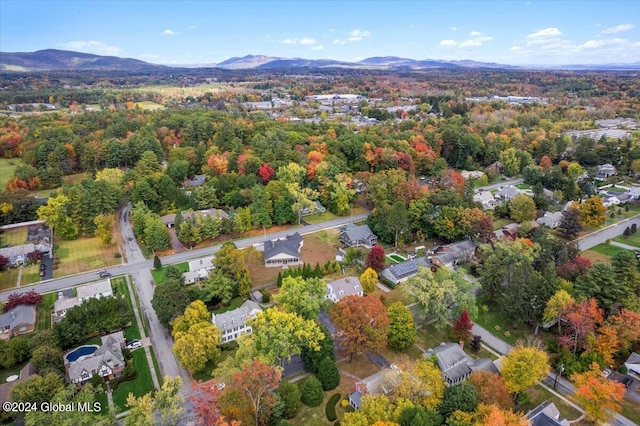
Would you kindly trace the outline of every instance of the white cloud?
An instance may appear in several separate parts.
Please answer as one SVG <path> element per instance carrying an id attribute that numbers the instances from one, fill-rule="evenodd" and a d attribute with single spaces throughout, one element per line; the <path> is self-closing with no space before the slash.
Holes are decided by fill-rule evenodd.
<path id="1" fill-rule="evenodd" d="M 312 45 L 316 44 L 316 40 L 312 38 L 302 38 L 301 40 L 300 38 L 299 44 L 304 45 Z"/>
<path id="2" fill-rule="evenodd" d="M 474 47 L 481 46 L 482 44 L 482 42 L 475 40 L 467 40 L 460 43 L 460 47 Z"/>
<path id="3" fill-rule="evenodd" d="M 338 45 L 343 45 L 350 42 L 354 42 L 363 40 L 365 38 L 371 37 L 371 31 L 357 29 L 350 32 L 349 35 L 350 35 L 346 40 L 342 40 L 338 39 L 333 40 L 333 44 Z"/>
<path id="4" fill-rule="evenodd" d="M 603 30 L 602 31 L 603 34 L 613 34 L 628 31 L 636 27 L 635 26 L 634 24 L 621 24 L 614 27 L 607 28 Z"/>
<path id="5" fill-rule="evenodd" d="M 300 38 L 302 39 L 294 38 L 287 38 L 282 41 L 283 44 L 291 44 L 308 45 L 312 45 L 316 44 L 316 40 L 312 38 Z"/>
<path id="6" fill-rule="evenodd" d="M 457 31 L 457 27 L 453 26 L 449 28 L 451 29 L 449 30 L 453 31 Z"/>
<path id="7" fill-rule="evenodd" d="M 313 47 L 310 49 L 314 51 L 319 51 L 324 49 L 324 46 L 322 45 L 318 45 Z"/>
<path id="8" fill-rule="evenodd" d="M 170 36 L 178 35 L 181 33 L 172 30 L 170 29 L 165 29 L 161 34 L 161 35 L 165 35 Z"/>
<path id="9" fill-rule="evenodd" d="M 523 50 L 523 48 L 519 46 L 514 46 L 509 49 L 511 51 L 519 51 Z"/>
<path id="10" fill-rule="evenodd" d="M 581 48 L 597 48 L 611 45 L 627 43 L 627 40 L 620 38 L 616 38 L 612 39 L 608 39 L 590 40 L 579 46 Z"/>
<path id="11" fill-rule="evenodd" d="M 481 42 L 485 42 L 492 41 L 493 39 L 493 37 L 489 36 L 484 36 L 482 37 L 478 37 L 474 38 L 474 41 Z"/>
<path id="12" fill-rule="evenodd" d="M 482 35 L 482 33 L 474 30 L 470 32 L 470 36 L 474 37 L 478 37 L 478 36 Z"/>
<path id="13" fill-rule="evenodd" d="M 119 54 L 121 50 L 119 47 L 115 46 L 109 45 L 100 41 L 95 41 L 74 41 L 58 44 L 61 48 L 69 50 L 87 53 L 91 53 L 101 55 L 106 55 L 115 56 Z"/>
<path id="14" fill-rule="evenodd" d="M 457 44 L 459 43 L 454 40 L 449 39 L 447 40 L 441 40 L 439 44 L 441 46 L 454 46 L 459 45 Z"/>
<path id="15" fill-rule="evenodd" d="M 550 37 L 554 37 L 562 35 L 561 31 L 556 28 L 550 27 L 548 28 L 542 29 L 528 35 L 527 36 L 528 39 L 546 38 Z"/>
<path id="16" fill-rule="evenodd" d="M 297 39 L 286 39 L 281 42 L 284 44 L 295 44 L 297 43 Z"/>

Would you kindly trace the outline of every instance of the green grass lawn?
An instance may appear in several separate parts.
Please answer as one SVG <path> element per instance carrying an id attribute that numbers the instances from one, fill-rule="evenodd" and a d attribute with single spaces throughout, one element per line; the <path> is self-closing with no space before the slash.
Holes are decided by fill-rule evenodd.
<path id="1" fill-rule="evenodd" d="M 622 412 L 621 414 L 630 420 L 637 424 L 640 424 L 640 404 L 634 402 L 626 398 L 621 401 L 622 408 Z"/>
<path id="2" fill-rule="evenodd" d="M 144 349 L 133 351 L 133 359 L 135 370 L 137 374 L 136 380 L 120 383 L 117 389 L 113 391 L 113 397 L 114 403 L 121 411 L 126 410 L 126 401 L 127 397 L 130 392 L 134 394 L 134 396 L 139 397 L 143 396 L 147 393 L 154 390 L 151 374 Z"/>
<path id="3" fill-rule="evenodd" d="M 165 279 L 167 266 L 163 266 L 160 270 L 152 269 L 151 272 L 155 283 L 158 285 L 163 283 Z M 179 269 L 183 273 L 189 270 L 188 262 L 185 262 L 177 264 L 171 265 Z"/>
<path id="4" fill-rule="evenodd" d="M 509 321 L 505 317 L 495 302 L 491 302 L 486 298 L 478 298 L 478 314 L 472 320 L 492 333 L 512 345 L 519 339 L 525 338 L 530 332 L 528 328 L 521 326 L 515 326 Z M 483 309 L 484 305 L 488 309 Z"/>
<path id="5" fill-rule="evenodd" d="M 612 257 L 618 252 L 623 251 L 627 251 L 626 249 L 612 245 L 608 244 L 600 244 L 596 246 L 595 246 L 590 249 L 591 250 L 596 252 L 607 256 Z"/>
<path id="6" fill-rule="evenodd" d="M 75 240 L 66 240 L 56 239 L 54 247 L 54 255 L 61 260 L 58 269 L 54 269 L 54 277 L 57 278 L 68 275 L 102 268 L 120 263 L 120 259 L 116 259 L 115 255 L 118 251 L 116 245 L 104 245 L 96 238 L 79 238 Z"/>
<path id="7" fill-rule="evenodd" d="M 531 185 L 522 183 L 521 184 L 517 184 L 515 185 L 518 189 L 523 190 L 531 190 L 534 188 Z"/>
<path id="8" fill-rule="evenodd" d="M 158 381 L 158 382 L 161 387 L 163 383 L 163 378 L 162 373 L 159 366 L 153 347 L 149 348 L 155 371 Z"/>
<path id="9" fill-rule="evenodd" d="M 625 189 L 617 187 L 610 187 L 605 189 L 607 190 L 605 191 L 609 191 L 619 193 L 626 193 L 627 191 L 627 189 Z"/>
<path id="10" fill-rule="evenodd" d="M 141 337 L 138 325 L 133 312 L 133 307 L 130 296 L 125 277 L 118 277 L 111 280 L 111 284 L 114 291 L 114 295 L 124 295 L 132 317 L 130 326 L 124 329 L 124 335 L 125 339 L 140 339 Z"/>
<path id="11" fill-rule="evenodd" d="M 133 282 L 131 287 L 133 291 L 134 299 L 135 299 L 136 307 L 139 313 L 143 313 L 142 312 L 141 306 L 139 298 L 135 285 L 134 286 Z M 147 328 L 147 326 L 146 321 L 142 320 L 142 323 L 145 335 L 149 335 Z M 131 276 L 128 276 L 127 279 L 131 279 Z"/>
<path id="12" fill-rule="evenodd" d="M 106 414 L 109 410 L 108 402 L 106 393 L 104 392 L 98 392 L 100 393 L 95 393 L 94 396 L 96 402 L 100 402 L 101 406 L 101 410 L 100 413 L 102 414 Z"/>
<path id="13" fill-rule="evenodd" d="M 503 226 L 513 222 L 509 219 L 503 218 L 500 219 L 494 219 L 493 222 L 493 229 L 496 230 L 501 229 Z"/>
<path id="14" fill-rule="evenodd" d="M 634 246 L 640 248 L 640 232 L 636 232 L 635 234 L 628 236 L 621 236 L 614 238 L 614 241 Z"/>
<path id="15" fill-rule="evenodd" d="M 52 319 L 51 317 L 55 301 L 57 300 L 57 293 L 53 292 L 54 293 L 47 293 L 43 295 L 42 303 L 41 303 L 36 306 L 37 310 L 37 316 L 36 331 L 47 330 L 51 328 L 51 323 Z"/>
<path id="16" fill-rule="evenodd" d="M 340 216 L 338 216 L 328 211 L 325 211 L 325 212 L 313 214 L 302 218 L 305 222 L 312 224 L 314 224 L 330 220 L 336 219 Z"/>
<path id="17" fill-rule="evenodd" d="M 5 189 L 6 183 L 14 177 L 14 171 L 18 165 L 22 164 L 22 160 L 20 158 L 8 159 L 0 158 L 0 188 Z"/>

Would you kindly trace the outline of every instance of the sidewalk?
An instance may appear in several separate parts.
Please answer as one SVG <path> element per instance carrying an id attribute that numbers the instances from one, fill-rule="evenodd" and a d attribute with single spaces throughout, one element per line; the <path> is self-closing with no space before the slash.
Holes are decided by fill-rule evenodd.
<path id="1" fill-rule="evenodd" d="M 634 251 L 636 250 L 640 250 L 640 247 L 638 247 L 622 243 L 615 241 L 611 240 L 610 243 L 611 245 L 626 249 Z"/>

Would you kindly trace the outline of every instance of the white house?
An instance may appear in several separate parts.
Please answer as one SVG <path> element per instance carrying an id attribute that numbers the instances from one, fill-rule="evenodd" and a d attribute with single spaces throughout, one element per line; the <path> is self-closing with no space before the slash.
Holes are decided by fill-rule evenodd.
<path id="1" fill-rule="evenodd" d="M 206 258 L 196 259 L 188 262 L 189 271 L 182 274 L 182 276 L 186 285 L 195 283 L 201 281 L 208 279 L 209 273 L 215 268 L 212 262 L 212 258 L 208 257 Z"/>
<path id="2" fill-rule="evenodd" d="M 335 303 L 345 297 L 353 295 L 363 296 L 363 288 L 358 278 L 356 277 L 351 276 L 339 279 L 327 284 L 327 293 L 325 297 Z"/>
<path id="3" fill-rule="evenodd" d="M 246 333 L 251 333 L 252 329 L 247 323 L 250 318 L 255 318 L 258 313 L 262 312 L 262 308 L 255 302 L 247 299 L 239 308 L 219 314 L 212 314 L 212 323 L 222 332 L 222 343 L 233 341 L 239 336 Z"/>
<path id="4" fill-rule="evenodd" d="M 602 203 L 604 207 L 608 207 L 616 205 L 620 205 L 621 203 L 620 199 L 616 196 L 612 196 L 610 197 L 604 198 L 602 199 Z"/>
<path id="5" fill-rule="evenodd" d="M 473 195 L 473 201 L 478 202 L 482 204 L 482 209 L 484 210 L 491 209 L 495 208 L 498 203 L 493 194 L 489 191 L 480 191 Z"/>
<path id="6" fill-rule="evenodd" d="M 517 195 L 523 192 L 520 189 L 515 186 L 511 185 L 507 185 L 505 186 L 504 186 L 497 192 L 496 197 L 508 201 L 513 199 Z"/>
<path id="7" fill-rule="evenodd" d="M 79 287 L 76 290 L 76 297 L 65 297 L 61 292 L 59 297 L 54 304 L 54 320 L 56 321 L 62 319 L 66 314 L 67 310 L 80 305 L 85 301 L 92 298 L 112 297 L 113 295 L 109 277 L 107 280 L 94 283 Z"/>
<path id="8" fill-rule="evenodd" d="M 542 216 L 535 221 L 540 225 L 545 225 L 552 229 L 554 229 L 558 227 L 563 217 L 562 212 L 547 212 Z"/>

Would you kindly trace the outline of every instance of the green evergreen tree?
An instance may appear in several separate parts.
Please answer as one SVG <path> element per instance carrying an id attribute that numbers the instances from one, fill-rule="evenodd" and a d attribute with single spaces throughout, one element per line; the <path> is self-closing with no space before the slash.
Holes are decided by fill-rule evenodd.
<path id="1" fill-rule="evenodd" d="M 340 380 L 340 376 L 339 371 L 337 365 L 334 360 L 330 357 L 325 357 L 320 363 L 318 369 L 318 378 L 322 385 L 322 389 L 325 391 L 335 389 L 339 384 Z"/>

